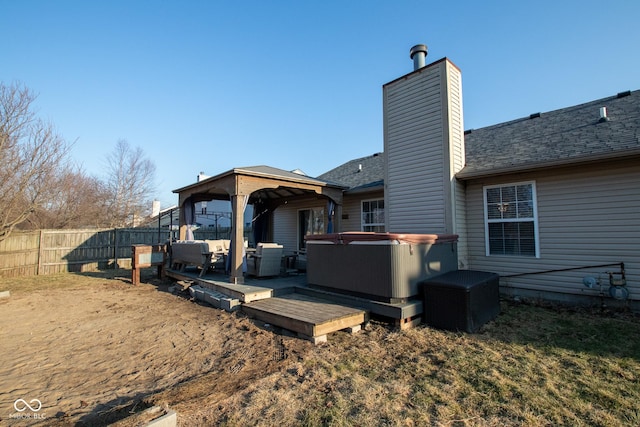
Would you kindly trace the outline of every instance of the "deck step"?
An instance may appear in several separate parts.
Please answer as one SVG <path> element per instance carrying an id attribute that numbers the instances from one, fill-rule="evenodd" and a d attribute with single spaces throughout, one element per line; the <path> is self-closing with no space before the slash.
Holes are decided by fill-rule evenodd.
<path id="1" fill-rule="evenodd" d="M 308 339 L 317 344 L 327 340 L 327 334 L 346 329 L 353 333 L 357 332 L 363 324 L 368 321 L 368 311 L 361 309 L 345 306 L 325 300 L 296 293 L 289 294 L 244 304 L 241 307 L 242 311 L 255 318 L 271 324 L 297 333 L 300 337 Z"/>
<path id="2" fill-rule="evenodd" d="M 193 285 L 189 287 L 190 296 L 199 301 L 205 302 L 214 307 L 223 309 L 227 311 L 234 311 L 238 309 L 240 305 L 240 301 L 236 298 L 232 298 L 220 292 L 210 289 L 205 288 L 199 285 Z"/>
<path id="3" fill-rule="evenodd" d="M 238 299 L 241 302 L 249 302 L 272 297 L 273 295 L 273 289 L 261 286 L 239 284 L 235 284 L 198 277 L 191 274 L 181 272 L 174 270 L 167 270 L 166 274 L 170 277 L 179 280 L 189 281 L 203 288 L 222 293 L 230 298 Z"/>

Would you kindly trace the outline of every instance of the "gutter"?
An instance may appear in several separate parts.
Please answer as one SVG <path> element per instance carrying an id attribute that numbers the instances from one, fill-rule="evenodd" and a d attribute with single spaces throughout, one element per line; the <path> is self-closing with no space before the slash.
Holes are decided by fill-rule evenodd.
<path id="1" fill-rule="evenodd" d="M 368 192 L 384 190 L 384 181 L 380 180 L 372 183 L 354 187 L 345 191 L 345 194 L 353 194 L 368 193 Z"/>
<path id="2" fill-rule="evenodd" d="M 489 177 L 508 174 L 538 171 L 543 169 L 570 166 L 576 166 L 612 160 L 629 159 L 636 157 L 640 157 L 640 147 L 632 149 L 605 154 L 600 154 L 575 158 L 532 163 L 527 164 L 511 165 L 506 167 L 484 170 L 465 172 L 464 168 L 455 175 L 456 179 L 463 181 L 479 178 Z"/>

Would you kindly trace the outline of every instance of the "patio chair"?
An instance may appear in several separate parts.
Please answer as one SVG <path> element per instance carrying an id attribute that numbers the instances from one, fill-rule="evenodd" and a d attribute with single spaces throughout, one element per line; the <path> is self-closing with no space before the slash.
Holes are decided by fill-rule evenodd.
<path id="1" fill-rule="evenodd" d="M 262 243 L 262 242 L 257 245 L 255 252 L 247 254 L 247 274 L 258 277 L 276 276 L 280 274 L 281 270 L 282 255 L 283 251 L 283 246 L 276 243 Z"/>

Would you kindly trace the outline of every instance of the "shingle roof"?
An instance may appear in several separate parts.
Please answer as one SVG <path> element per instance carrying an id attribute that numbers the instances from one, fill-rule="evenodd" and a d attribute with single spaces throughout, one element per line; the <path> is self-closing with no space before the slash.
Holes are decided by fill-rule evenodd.
<path id="1" fill-rule="evenodd" d="M 574 106 L 549 112 L 534 114 L 529 117 L 515 120 L 471 131 L 465 132 L 466 165 L 456 176 L 463 179 L 516 171 L 522 171 L 594 160 L 625 157 L 631 155 L 640 156 L 640 89 Z M 344 185 L 352 191 L 381 186 L 384 179 L 384 153 L 377 153 L 371 156 L 351 160 L 319 176 L 319 179 Z M 602 106 L 607 108 L 608 121 L 600 121 L 599 111 Z"/>
<path id="2" fill-rule="evenodd" d="M 264 165 L 258 165 L 260 166 L 238 167 L 233 169 L 232 171 L 237 173 L 240 172 L 245 172 L 252 175 L 263 175 L 267 176 L 291 179 L 301 181 L 307 181 L 313 183 L 319 183 L 321 180 L 302 174 L 273 167 Z"/>
<path id="3" fill-rule="evenodd" d="M 631 155 L 640 155 L 640 90 L 621 93 L 615 96 L 503 123 L 468 132 L 465 136 L 466 156 L 466 165 L 457 177 L 461 179 L 514 171 L 519 171 L 586 161 L 620 157 Z M 599 107 L 606 107 L 609 120 L 599 121 Z"/>
<path id="4" fill-rule="evenodd" d="M 352 160 L 341 165 L 319 176 L 318 179 L 339 184 L 347 187 L 352 190 L 364 187 L 374 187 L 378 185 L 382 185 L 384 178 L 384 157 L 383 153 L 376 153 L 372 155 Z"/>

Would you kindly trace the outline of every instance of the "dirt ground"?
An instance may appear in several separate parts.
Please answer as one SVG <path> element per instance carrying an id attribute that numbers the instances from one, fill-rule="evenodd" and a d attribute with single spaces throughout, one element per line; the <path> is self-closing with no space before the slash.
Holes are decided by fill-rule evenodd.
<path id="1" fill-rule="evenodd" d="M 474 334 L 443 331 L 423 325 L 401 332 L 389 324 L 373 319 L 357 335 L 341 331 L 328 335 L 328 342 L 317 346 L 235 312 L 230 313 L 191 301 L 181 285 L 176 294 L 167 291 L 172 282 L 157 281 L 149 271 L 140 286 L 131 286 L 130 270 L 0 279 L 0 291 L 10 290 L 10 297 L 0 297 L 0 426 L 98 426 L 114 423 L 118 427 L 145 425 L 137 417 L 152 405 L 177 411 L 178 426 L 313 426 L 322 425 L 457 426 L 466 427 L 584 425 L 615 427 L 639 425 L 640 331 L 637 314 L 625 312 L 564 309 L 503 301 L 501 314 Z"/>
<path id="2" fill-rule="evenodd" d="M 191 301 L 182 287 L 174 295 L 166 290 L 171 281 L 148 280 L 139 286 L 132 286 L 129 278 L 104 279 L 94 277 L 76 285 L 10 292 L 11 296 L 0 300 L 0 425 L 102 425 L 121 420 L 125 426 L 130 416 L 152 405 L 168 406 L 179 413 L 179 425 L 189 425 L 189 419 L 203 409 L 240 390 L 260 378 L 284 369 L 289 360 L 300 358 L 314 347 L 309 342 L 277 333 L 261 323 L 251 320 L 239 312 L 230 313 Z"/>

